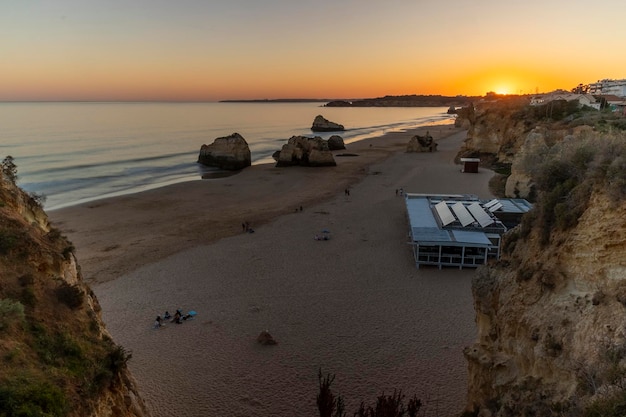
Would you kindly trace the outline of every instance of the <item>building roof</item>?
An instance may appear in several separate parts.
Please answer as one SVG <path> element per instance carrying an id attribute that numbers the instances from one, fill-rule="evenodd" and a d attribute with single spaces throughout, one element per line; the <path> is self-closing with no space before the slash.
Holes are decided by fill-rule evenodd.
<path id="1" fill-rule="evenodd" d="M 413 242 L 422 245 L 468 246 L 479 247 L 488 247 L 491 243 L 486 233 L 498 232 L 503 233 L 507 229 L 489 210 L 485 210 L 476 196 L 468 195 L 426 195 L 409 193 L 404 196 L 406 204 Z"/>
<path id="2" fill-rule="evenodd" d="M 498 199 L 498 202 L 503 206 L 497 210 L 498 212 L 511 213 L 526 213 L 532 208 L 532 204 L 530 204 L 527 200 L 523 199 Z"/>

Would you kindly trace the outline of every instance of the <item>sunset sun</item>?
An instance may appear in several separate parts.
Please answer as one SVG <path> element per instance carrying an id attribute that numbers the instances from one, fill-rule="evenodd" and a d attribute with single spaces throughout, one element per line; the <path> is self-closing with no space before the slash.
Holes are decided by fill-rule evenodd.
<path id="1" fill-rule="evenodd" d="M 493 90 L 499 95 L 507 95 L 512 93 L 512 89 L 510 87 L 503 85 L 501 85 L 497 87 Z"/>

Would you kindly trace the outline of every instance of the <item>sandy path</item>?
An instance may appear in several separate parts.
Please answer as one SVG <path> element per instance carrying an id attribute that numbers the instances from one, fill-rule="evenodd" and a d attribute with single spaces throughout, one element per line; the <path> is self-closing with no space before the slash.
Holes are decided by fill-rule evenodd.
<path id="1" fill-rule="evenodd" d="M 316 416 L 317 368 L 336 374 L 335 391 L 345 397 L 350 416 L 362 400 L 373 401 L 378 394 L 399 389 L 411 396 L 414 392 L 425 401 L 429 416 L 452 416 L 463 408 L 466 389 L 467 366 L 460 351 L 476 337 L 470 285 L 472 270 L 416 268 L 407 240 L 407 227 L 403 199 L 394 195 L 397 187 L 409 192 L 454 193 L 474 193 L 487 199 L 490 171 L 463 175 L 452 161 L 465 134 L 461 132 L 439 142 L 439 152 L 431 154 L 405 154 L 397 144 L 370 157 L 379 161 L 363 171 L 364 179 L 351 187 L 350 197 L 342 193 L 350 175 L 358 178 L 359 170 L 338 179 L 331 188 L 335 196 L 314 206 L 309 199 L 302 213 L 291 210 L 299 199 L 284 201 L 286 214 L 256 227 L 253 234 L 241 234 L 240 222 L 231 217 L 231 236 L 205 246 L 190 238 L 184 249 L 165 250 L 158 261 L 149 253 L 140 267 L 125 265 L 125 275 L 93 286 L 103 308 L 104 319 L 115 340 L 133 352 L 130 367 L 154 416 Z M 198 310 L 197 318 L 181 325 L 169 324 L 162 330 L 150 329 L 155 314 L 178 308 Z M 265 348 L 254 341 L 262 329 L 268 329 L 280 344 Z M 260 224 L 259 207 L 272 206 L 252 203 L 239 209 Z M 300 187 L 322 179 L 296 173 L 294 195 Z M 313 241 L 313 235 L 325 227 L 332 231 L 331 241 Z M 75 231 L 68 234 L 76 242 L 80 227 L 90 228 L 77 218 Z M 241 174 L 229 179 L 244 190 L 246 177 Z M 173 233 L 156 245 L 177 241 Z M 204 210 L 201 202 L 195 201 L 196 213 Z M 110 230 L 109 239 L 115 239 L 117 231 Z M 106 245 L 105 231 L 99 244 Z M 185 228 L 175 222 L 169 227 Z M 320 183 L 320 192 L 329 188 Z M 71 226 L 71 217 L 63 224 Z"/>

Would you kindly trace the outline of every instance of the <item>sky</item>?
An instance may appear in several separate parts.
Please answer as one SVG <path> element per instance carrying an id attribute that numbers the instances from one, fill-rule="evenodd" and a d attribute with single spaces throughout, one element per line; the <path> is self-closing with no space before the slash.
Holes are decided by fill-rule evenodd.
<path id="1" fill-rule="evenodd" d="M 606 0 L 597 3 L 575 0 L 237 0 L 0 0 L 0 101 L 53 101 L 76 100 L 107 101 L 214 101 L 236 99 L 319 98 L 366 98 L 405 94 L 446 95 L 483 95 L 488 92 L 507 94 L 530 94 L 566 89 L 604 79 L 626 79 L 626 56 L 624 52 L 626 0 Z"/>

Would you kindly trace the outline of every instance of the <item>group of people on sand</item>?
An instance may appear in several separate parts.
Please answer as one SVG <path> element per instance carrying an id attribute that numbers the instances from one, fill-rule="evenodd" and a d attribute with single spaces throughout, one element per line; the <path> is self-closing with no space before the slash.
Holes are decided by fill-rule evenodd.
<path id="1" fill-rule="evenodd" d="M 157 329 L 165 325 L 164 322 L 168 320 L 172 323 L 181 324 L 188 319 L 192 319 L 196 312 L 191 311 L 185 314 L 182 311 L 182 309 L 178 308 L 173 316 L 168 312 L 170 311 L 165 311 L 164 316 L 158 315 L 157 316 L 154 323 L 154 328 Z"/>

